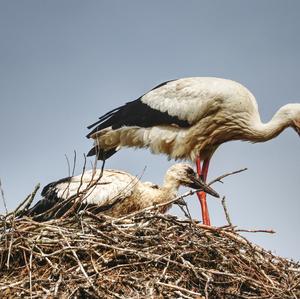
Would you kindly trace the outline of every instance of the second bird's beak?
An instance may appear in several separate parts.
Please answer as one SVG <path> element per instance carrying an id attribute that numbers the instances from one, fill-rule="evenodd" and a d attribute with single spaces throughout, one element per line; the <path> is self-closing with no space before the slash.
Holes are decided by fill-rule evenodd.
<path id="1" fill-rule="evenodd" d="M 220 197 L 218 193 L 205 183 L 199 178 L 194 178 L 196 177 L 192 178 L 191 177 L 192 183 L 188 186 L 194 189 L 198 189 L 207 193 L 213 196 L 218 198 Z"/>

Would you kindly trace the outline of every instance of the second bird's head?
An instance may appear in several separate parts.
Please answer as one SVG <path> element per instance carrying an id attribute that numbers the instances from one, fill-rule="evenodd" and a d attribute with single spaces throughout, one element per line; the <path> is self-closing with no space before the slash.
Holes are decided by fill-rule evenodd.
<path id="1" fill-rule="evenodd" d="M 183 163 L 179 163 L 170 167 L 167 172 L 165 177 L 170 179 L 171 178 L 175 180 L 181 185 L 198 190 L 204 191 L 209 194 L 215 197 L 219 197 L 219 194 L 215 191 L 209 186 L 200 179 L 197 174 L 190 165 Z"/>

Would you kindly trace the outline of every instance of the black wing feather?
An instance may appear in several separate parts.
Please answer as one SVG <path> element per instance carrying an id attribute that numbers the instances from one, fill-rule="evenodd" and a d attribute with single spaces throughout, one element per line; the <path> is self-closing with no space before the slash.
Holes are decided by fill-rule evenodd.
<path id="1" fill-rule="evenodd" d="M 31 217 L 39 215 L 44 213 L 51 209 L 62 200 L 62 199 L 57 196 L 57 191 L 55 188 L 58 184 L 70 181 L 71 177 L 67 177 L 51 183 L 50 183 L 44 187 L 41 193 L 41 194 L 44 198 L 39 201 L 31 208 L 26 212 L 26 215 Z M 45 215 L 44 217 L 35 217 L 35 219 L 39 220 L 40 218 L 44 220 L 47 220 Z"/>
<path id="2" fill-rule="evenodd" d="M 98 121 L 89 126 L 88 125 L 88 129 L 95 127 L 86 137 L 90 139 L 93 134 L 106 128 L 111 127 L 113 130 L 118 129 L 124 126 L 133 126 L 144 127 L 144 128 L 161 125 L 169 125 L 174 124 L 180 127 L 189 127 L 191 126 L 189 122 L 184 120 L 179 119 L 178 117 L 169 115 L 167 112 L 163 112 L 152 108 L 146 104 L 141 101 L 141 99 L 144 95 L 136 100 L 128 102 L 124 105 L 114 109 L 101 116 Z M 110 157 L 116 152 L 115 148 L 105 151 L 96 145 L 96 146 L 89 151 L 88 156 L 96 155 L 100 160 L 104 160 Z M 170 80 L 160 84 L 153 88 L 152 90 L 159 88 L 174 80 Z"/>
<path id="3" fill-rule="evenodd" d="M 57 191 L 56 186 L 61 183 L 69 182 L 72 177 L 67 177 L 51 183 L 50 183 L 43 188 L 41 194 L 44 198 L 39 201 L 31 208 L 24 213 L 25 216 L 31 217 L 36 221 L 42 222 L 47 221 L 53 219 L 57 219 L 61 217 L 74 206 L 74 202 L 64 199 L 57 197 Z M 95 204 L 82 203 L 77 207 L 75 212 L 78 212 L 82 210 L 87 209 L 91 212 L 96 214 L 97 213 L 104 212 L 110 209 L 115 205 L 124 199 L 116 197 L 113 202 L 102 206 Z M 59 204 L 58 210 L 52 211 L 52 208 Z"/>
<path id="4" fill-rule="evenodd" d="M 112 127 L 112 129 L 117 129 L 123 126 L 129 126 L 150 127 L 158 125 L 166 125 L 175 124 L 181 127 L 190 127 L 190 124 L 186 120 L 181 120 L 175 116 L 170 116 L 167 112 L 163 112 L 154 109 L 149 106 L 141 101 L 142 96 L 135 101 L 128 102 L 124 105 L 119 107 L 112 110 L 100 117 L 98 121 L 88 127 L 90 129 L 95 126 L 97 126 L 86 136 L 89 138 L 95 133 L 109 127 Z M 154 88 L 152 90 L 159 88 L 165 85 L 171 81 L 167 81 L 158 85 Z"/>
<path id="5" fill-rule="evenodd" d="M 133 102 L 129 102 L 124 105 L 116 108 L 108 112 L 100 117 L 99 118 L 96 122 L 88 126 L 87 128 L 90 129 L 96 125 L 101 123 L 102 122 L 103 122 L 115 114 L 113 113 L 116 112 L 120 110 L 122 108 L 128 104 L 132 103 Z M 164 82 L 154 87 L 151 91 L 161 87 L 174 80 L 171 80 Z M 136 100 L 140 100 L 145 94 L 138 99 Z M 89 136 L 91 134 L 90 132 Z"/>

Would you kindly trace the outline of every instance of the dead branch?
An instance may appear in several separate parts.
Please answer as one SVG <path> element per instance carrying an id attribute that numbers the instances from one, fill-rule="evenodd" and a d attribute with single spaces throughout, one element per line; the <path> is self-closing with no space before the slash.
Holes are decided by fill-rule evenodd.
<path id="1" fill-rule="evenodd" d="M 247 170 L 249 168 L 244 168 L 242 169 L 228 173 L 222 175 L 216 178 L 210 182 L 208 183 L 208 187 L 209 186 L 217 182 L 219 182 L 223 183 L 222 180 L 224 178 L 229 176 L 234 175 Z"/>
<path id="2" fill-rule="evenodd" d="M 225 196 L 223 196 L 222 201 L 221 201 L 225 215 L 227 222 L 230 227 L 233 227 L 228 211 L 225 199 Z"/>
<path id="3" fill-rule="evenodd" d="M 7 208 L 5 196 L 4 191 L 2 187 L 2 182 L 0 178 L 0 191 L 2 200 L 5 210 L 6 214 L 8 214 L 8 210 Z"/>

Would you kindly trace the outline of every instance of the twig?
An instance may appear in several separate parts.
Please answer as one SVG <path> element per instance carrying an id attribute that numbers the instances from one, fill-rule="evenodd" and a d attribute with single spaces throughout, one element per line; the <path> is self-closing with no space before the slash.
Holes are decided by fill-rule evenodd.
<path id="1" fill-rule="evenodd" d="M 177 204 L 177 205 L 181 210 L 184 214 L 187 219 L 192 220 L 192 216 L 191 215 L 187 204 L 183 198 L 182 201 L 178 202 L 180 201 L 178 200 L 174 203 Z"/>
<path id="2" fill-rule="evenodd" d="M 10 267 L 10 260 L 12 249 L 13 240 L 13 236 L 12 235 L 9 243 L 7 258 L 6 265 L 7 269 L 11 268 Z"/>
<path id="3" fill-rule="evenodd" d="M 175 285 L 165 283 L 161 282 L 157 281 L 159 282 L 155 282 L 158 284 L 169 288 L 175 289 L 180 291 L 185 292 L 191 295 L 198 296 L 200 296 L 196 298 L 202 299 L 206 299 L 202 296 L 202 294 L 195 292 L 189 290 Z"/>
<path id="4" fill-rule="evenodd" d="M 76 161 L 77 155 L 76 150 L 74 150 L 73 165 L 71 176 L 74 176 L 76 165 Z"/>
<path id="5" fill-rule="evenodd" d="M 150 211 L 154 209 L 157 209 L 164 206 L 171 204 L 188 196 L 195 194 L 198 191 L 194 191 L 190 190 L 182 195 L 175 198 L 166 202 L 159 204 L 147 207 L 143 209 L 132 213 L 124 216 L 117 219 L 115 220 L 122 220 L 124 219 L 133 217 L 139 214 L 142 214 L 148 211 Z"/>
<path id="6" fill-rule="evenodd" d="M 71 176 L 71 172 L 69 159 L 66 153 L 65 156 L 67 163 L 68 172 L 68 176 Z"/>
<path id="7" fill-rule="evenodd" d="M 244 168 L 242 169 L 228 173 L 227 173 L 216 178 L 209 183 L 208 182 L 208 186 L 209 186 L 217 182 L 221 182 L 222 184 L 222 179 L 229 176 L 240 173 L 241 172 L 245 171 L 249 168 Z"/>
<path id="8" fill-rule="evenodd" d="M 31 250 L 29 261 L 29 286 L 30 294 L 30 298 L 32 298 L 32 259 L 33 253 Z"/>
<path id="9" fill-rule="evenodd" d="M 233 227 L 228 211 L 225 200 L 225 196 L 223 196 L 221 203 L 222 203 L 223 208 L 226 218 L 227 222 L 231 228 L 232 227 Z"/>
<path id="10" fill-rule="evenodd" d="M 238 232 L 242 232 L 257 233 L 267 233 L 272 234 L 277 233 L 272 229 L 237 229 L 234 231 Z"/>
<path id="11" fill-rule="evenodd" d="M 0 188 L 1 196 L 5 210 L 6 214 L 8 214 L 8 210 L 7 208 L 5 196 L 4 191 L 2 187 L 2 182 L 0 178 Z"/>
<path id="12" fill-rule="evenodd" d="M 39 182 L 35 187 L 31 194 L 28 195 L 17 207 L 14 211 L 9 213 L 6 215 L 7 217 L 12 215 L 19 216 L 28 209 L 34 199 L 37 192 L 40 187 L 40 186 Z"/>
<path id="13" fill-rule="evenodd" d="M 18 216 L 22 215 L 24 211 L 25 212 L 26 212 L 30 206 L 34 199 L 38 190 L 39 190 L 40 186 L 39 182 L 35 187 L 31 194 L 27 197 L 27 203 L 25 199 L 24 203 L 25 207 L 20 210 L 15 210 L 15 215 Z"/>
<path id="14" fill-rule="evenodd" d="M 206 279 L 205 287 L 204 289 L 205 295 L 205 299 L 209 299 L 209 291 L 208 293 L 209 283 L 210 283 L 212 279 L 210 275 L 203 273 L 202 274 Z"/>

